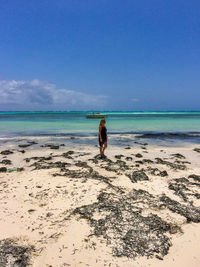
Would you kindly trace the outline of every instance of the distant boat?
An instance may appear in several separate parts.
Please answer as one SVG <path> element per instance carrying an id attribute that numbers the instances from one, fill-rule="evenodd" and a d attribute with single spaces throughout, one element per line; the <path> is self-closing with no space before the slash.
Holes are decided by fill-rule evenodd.
<path id="1" fill-rule="evenodd" d="M 94 113 L 88 114 L 87 113 L 86 118 L 91 119 L 102 119 L 108 116 L 106 114 L 96 113 L 92 112 Z"/>

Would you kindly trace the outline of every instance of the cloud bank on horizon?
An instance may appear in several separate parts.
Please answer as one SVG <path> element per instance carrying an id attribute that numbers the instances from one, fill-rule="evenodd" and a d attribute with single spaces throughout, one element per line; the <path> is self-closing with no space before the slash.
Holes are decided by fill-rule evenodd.
<path id="1" fill-rule="evenodd" d="M 42 110 L 85 110 L 97 108 L 103 108 L 107 101 L 107 95 L 97 95 L 89 94 L 78 91 L 65 89 L 66 88 L 57 88 L 55 84 L 45 81 L 37 79 L 34 79 L 29 81 L 25 80 L 0 80 L 0 109 L 3 110 Z"/>

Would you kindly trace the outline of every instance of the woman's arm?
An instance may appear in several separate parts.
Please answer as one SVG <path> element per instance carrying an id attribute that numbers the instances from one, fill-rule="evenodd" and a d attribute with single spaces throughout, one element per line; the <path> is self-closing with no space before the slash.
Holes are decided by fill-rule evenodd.
<path id="1" fill-rule="evenodd" d="M 102 128 L 100 124 L 99 127 L 99 136 L 101 143 L 102 141 L 101 130 Z"/>

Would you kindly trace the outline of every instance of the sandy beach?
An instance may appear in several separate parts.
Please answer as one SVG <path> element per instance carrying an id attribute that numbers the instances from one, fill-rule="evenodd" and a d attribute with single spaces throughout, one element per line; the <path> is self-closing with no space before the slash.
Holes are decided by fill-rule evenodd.
<path id="1" fill-rule="evenodd" d="M 87 145 L 68 145 L 61 142 L 32 142 L 26 139 L 3 144 L 0 149 L 0 266 L 18 266 L 49 267 L 80 266 L 157 267 L 179 266 L 184 267 L 200 267 L 200 259 L 200 149 L 198 145 L 192 144 L 181 146 L 162 146 L 145 143 L 140 140 L 133 145 L 121 146 L 109 146 L 106 152 L 107 158 L 103 160 L 99 158 L 98 147 Z"/>

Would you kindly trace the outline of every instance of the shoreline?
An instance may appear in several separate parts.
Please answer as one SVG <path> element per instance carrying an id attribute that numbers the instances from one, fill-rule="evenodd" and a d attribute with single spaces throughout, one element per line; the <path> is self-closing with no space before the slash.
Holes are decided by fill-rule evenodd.
<path id="1" fill-rule="evenodd" d="M 175 147 L 195 145 L 200 145 L 200 132 L 158 132 L 160 131 L 150 132 L 145 131 L 143 132 L 123 132 L 109 133 L 109 144 L 112 146 L 118 146 L 122 147 L 127 144 L 128 145 L 135 146 L 145 144 L 156 146 L 171 146 Z M 69 133 L 45 134 L 25 135 L 6 136 L 0 136 L 0 147 L 15 145 L 22 143 L 29 143 L 31 147 L 33 143 L 36 148 L 40 149 L 40 147 L 44 142 L 49 143 L 53 143 L 57 144 L 62 143 L 67 146 L 88 145 L 94 146 L 98 145 L 98 132 L 93 132 L 91 133 L 73 133 L 75 134 Z"/>
<path id="2" fill-rule="evenodd" d="M 198 267 L 200 263 L 199 251 L 196 247 L 200 241 L 198 233 L 200 229 L 200 177 L 199 166 L 200 152 L 198 144 L 187 144 L 169 147 L 146 143 L 141 140 L 134 144 L 124 143 L 120 146 L 110 145 L 106 153 L 108 157 L 105 161 L 98 158 L 98 147 L 91 145 L 59 142 L 47 142 L 43 140 L 36 144 L 24 140 L 21 142 L 9 142 L 0 148 L 1 163 L 0 168 L 7 168 L 6 172 L 0 172 L 1 207 L 0 226 L 1 230 L 0 245 L 0 253 L 4 253 L 3 261 L 14 260 L 21 257 L 24 261 L 30 261 L 30 266 L 38 267 L 49 266 L 141 266 L 177 266 L 188 267 L 188 263 L 193 267 Z M 21 246 L 21 254 L 17 255 L 16 246 Z M 12 253 L 6 256 L 8 246 Z"/>

